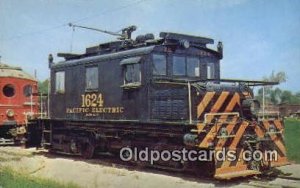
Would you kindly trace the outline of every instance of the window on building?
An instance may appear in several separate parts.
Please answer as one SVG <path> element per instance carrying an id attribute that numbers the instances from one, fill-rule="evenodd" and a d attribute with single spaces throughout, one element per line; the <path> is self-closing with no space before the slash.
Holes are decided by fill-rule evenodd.
<path id="1" fill-rule="evenodd" d="M 63 71 L 59 71 L 61 72 L 56 72 L 55 77 L 55 91 L 58 93 L 64 93 L 65 91 L 65 72 Z"/>
<path id="2" fill-rule="evenodd" d="M 173 56 L 173 75 L 178 76 L 182 76 L 186 75 L 186 68 L 185 61 L 185 57 L 181 56 Z"/>
<path id="3" fill-rule="evenodd" d="M 31 96 L 32 92 L 32 86 L 30 85 L 26 85 L 25 87 L 24 85 L 23 92 L 24 96 L 27 97 Z"/>
<path id="4" fill-rule="evenodd" d="M 98 67 L 87 67 L 86 70 L 86 89 L 90 90 L 91 89 L 98 89 L 98 81 L 99 83 L 98 74 Z"/>
<path id="5" fill-rule="evenodd" d="M 3 94 L 7 97 L 13 97 L 15 94 L 15 89 L 13 85 L 9 84 L 8 84 L 4 86 L 3 89 Z"/>
<path id="6" fill-rule="evenodd" d="M 199 58 L 192 57 L 188 57 L 187 60 L 187 75 L 193 77 L 199 77 L 200 75 L 200 63 Z"/>
<path id="7" fill-rule="evenodd" d="M 207 63 L 207 79 L 214 79 L 215 77 L 215 68 L 214 63 Z"/>
<path id="8" fill-rule="evenodd" d="M 167 74 L 166 70 L 167 72 L 167 63 L 166 56 L 164 55 L 154 54 L 153 57 L 153 75 L 165 75 Z"/>
<path id="9" fill-rule="evenodd" d="M 124 69 L 125 77 L 125 84 L 134 83 L 140 83 L 141 81 L 141 74 L 140 65 L 141 67 L 140 63 L 137 63 L 133 64 L 126 64 Z"/>

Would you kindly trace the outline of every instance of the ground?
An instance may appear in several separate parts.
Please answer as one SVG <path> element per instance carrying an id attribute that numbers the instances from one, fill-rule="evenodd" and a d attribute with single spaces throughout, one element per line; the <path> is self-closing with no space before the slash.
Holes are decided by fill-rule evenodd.
<path id="1" fill-rule="evenodd" d="M 62 155 L 52 155 L 43 150 L 29 149 L 23 149 L 19 147 L 0 147 L 0 168 L 6 167 L 10 167 L 16 172 L 28 175 L 32 177 L 45 178 L 56 180 L 58 182 L 66 184 L 71 182 L 81 187 L 95 188 L 102 187 L 108 188 L 119 187 L 125 187 L 136 188 L 143 187 L 145 188 L 150 187 L 179 188 L 221 187 L 225 186 L 238 187 L 262 187 L 261 182 L 251 181 L 247 179 L 242 179 L 226 182 L 221 182 L 209 179 L 203 179 L 172 172 L 160 171 L 152 169 L 138 169 L 129 167 L 125 167 L 118 163 L 117 164 L 103 160 L 82 160 L 78 157 L 74 157 Z M 276 178 L 263 183 L 264 187 L 267 185 L 271 187 L 275 185 L 278 187 L 300 187 L 299 181 Z M 291 165 L 279 168 L 285 173 L 292 173 L 292 176 L 300 178 L 300 165 L 293 164 Z"/>

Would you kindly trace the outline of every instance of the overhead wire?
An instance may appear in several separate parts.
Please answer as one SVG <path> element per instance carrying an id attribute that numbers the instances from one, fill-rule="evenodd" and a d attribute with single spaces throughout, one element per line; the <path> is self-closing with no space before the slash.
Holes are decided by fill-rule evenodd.
<path id="1" fill-rule="evenodd" d="M 141 3 L 150 0 L 140 0 L 132 3 L 128 3 L 128 4 L 111 9 L 105 10 L 103 12 L 89 16 L 85 17 L 72 21 L 72 23 L 78 23 L 91 19 L 113 12 L 124 9 L 130 7 L 135 6 Z M 0 38 L 0 41 L 7 41 L 17 39 L 34 35 L 42 34 L 46 32 L 54 30 L 68 26 L 69 23 L 63 23 L 65 24 L 60 24 L 49 28 L 31 32 L 17 35 L 10 37 L 6 39 Z"/>
<path id="2" fill-rule="evenodd" d="M 133 6 L 135 6 L 142 3 L 143 2 L 148 1 L 150 0 L 139 0 L 132 3 L 129 3 L 125 5 L 114 8 L 109 10 L 105 10 L 102 12 L 98 14 L 95 14 L 91 16 L 89 16 L 82 18 L 79 19 L 71 22 L 72 23 L 77 23 L 90 19 L 98 17 L 101 15 L 105 15 L 105 14 L 117 11 Z"/>

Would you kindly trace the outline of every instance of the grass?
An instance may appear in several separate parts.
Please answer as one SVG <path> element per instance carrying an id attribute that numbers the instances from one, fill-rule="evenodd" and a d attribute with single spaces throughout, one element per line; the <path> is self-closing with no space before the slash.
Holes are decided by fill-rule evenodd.
<path id="1" fill-rule="evenodd" d="M 34 177 L 30 177 L 30 176 L 18 173 L 8 168 L 2 168 L 4 169 L 0 169 L 0 188 L 75 188 L 79 187 L 75 185 L 71 183 L 67 184 L 61 184 L 52 180 L 38 178 Z"/>
<path id="2" fill-rule="evenodd" d="M 298 163 L 299 165 L 300 161 L 300 148 L 299 150 L 300 142 L 300 120 L 289 118 L 288 117 L 285 121 L 285 135 L 284 133 L 285 138 L 285 142 L 287 149 L 287 153 L 289 161 Z"/>

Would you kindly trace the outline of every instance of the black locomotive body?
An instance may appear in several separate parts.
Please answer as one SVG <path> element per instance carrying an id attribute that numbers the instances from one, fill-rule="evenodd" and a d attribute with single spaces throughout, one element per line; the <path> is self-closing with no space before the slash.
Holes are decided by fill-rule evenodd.
<path id="1" fill-rule="evenodd" d="M 248 148 L 253 149 L 267 142 L 274 146 L 280 153 L 280 161 L 271 165 L 278 165 L 286 162 L 285 151 L 280 131 L 284 128 L 280 120 L 259 120 L 255 114 L 258 107 L 251 90 L 247 85 L 255 85 L 255 82 L 228 81 L 235 83 L 222 83 L 226 81 L 220 78 L 220 61 L 223 55 L 222 44 L 218 43 L 218 50 L 209 49 L 206 44 L 213 44 L 213 39 L 172 33 L 161 33 L 159 39 L 154 39 L 152 34 L 140 36 L 135 40 L 127 39 L 98 45 L 87 49 L 85 54 L 58 54 L 66 60 L 55 64 L 50 59 L 51 79 L 50 102 L 50 118 L 38 121 L 43 128 L 42 137 L 43 146 L 53 151 L 72 154 L 78 154 L 88 158 L 93 156 L 95 151 L 117 153 L 124 147 L 148 148 L 159 150 L 172 150 L 185 148 L 192 150 L 216 151 L 223 148 L 227 150 L 231 149 L 237 152 L 239 159 L 242 152 Z M 214 175 L 214 177 L 223 179 L 260 173 L 263 164 L 252 161 L 217 161 L 214 156 L 213 160 L 208 162 L 168 161 L 159 161 L 153 166 L 161 168 L 170 168 L 180 170 L 192 169 L 200 173 Z M 275 131 L 268 136 L 269 131 Z"/>
<path id="2" fill-rule="evenodd" d="M 219 53 L 205 49 L 206 43 L 213 41 L 206 39 L 196 44 L 202 49 L 181 47 L 173 44 L 167 45 L 161 45 L 158 41 L 156 45 L 147 45 L 126 50 L 106 53 L 98 55 L 70 60 L 56 64 L 51 67 L 52 86 L 51 91 L 51 117 L 68 119 L 69 120 L 121 120 L 146 122 L 161 121 L 173 121 L 179 123 L 184 123 L 188 122 L 188 110 L 187 85 L 174 85 L 159 83 L 159 81 L 196 79 L 201 80 L 206 80 L 208 66 L 210 69 L 209 75 L 211 79 L 219 79 L 220 74 L 219 67 Z M 65 83 L 65 87 L 63 92 L 57 86 L 55 82 L 61 81 Z M 97 54 L 98 47 L 87 49 L 87 54 L 91 51 L 95 50 Z M 56 77 L 64 73 L 64 82 Z M 175 38 L 179 40 L 181 35 L 173 34 Z M 193 113 L 193 119 L 197 120 L 195 110 Z"/>

